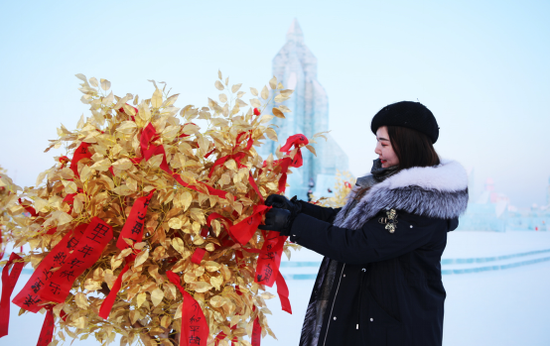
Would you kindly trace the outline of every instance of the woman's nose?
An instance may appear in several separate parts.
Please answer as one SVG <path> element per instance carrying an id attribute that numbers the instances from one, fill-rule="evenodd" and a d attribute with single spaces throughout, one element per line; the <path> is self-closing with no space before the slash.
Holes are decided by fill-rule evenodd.
<path id="1" fill-rule="evenodd" d="M 378 144 L 377 146 L 376 144 L 374 152 L 379 155 L 381 154 L 381 152 Z"/>

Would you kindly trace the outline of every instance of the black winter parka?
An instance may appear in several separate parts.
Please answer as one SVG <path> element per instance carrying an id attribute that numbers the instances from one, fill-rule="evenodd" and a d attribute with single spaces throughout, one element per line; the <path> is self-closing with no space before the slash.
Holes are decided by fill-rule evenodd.
<path id="1" fill-rule="evenodd" d="M 321 345 L 331 346 L 335 345 L 434 346 L 442 344 L 443 313 L 445 291 L 442 285 L 440 259 L 446 244 L 447 232 L 455 229 L 458 224 L 458 215 L 465 211 L 467 203 L 467 177 L 463 168 L 456 162 L 445 162 L 435 167 L 417 167 L 402 171 L 371 188 L 357 203 L 350 203 L 355 196 L 356 190 L 351 193 L 344 209 L 333 209 L 302 203 L 302 213 L 297 216 L 291 228 L 291 240 L 324 256 L 314 287 L 304 323 L 300 345 L 314 346 Z"/>

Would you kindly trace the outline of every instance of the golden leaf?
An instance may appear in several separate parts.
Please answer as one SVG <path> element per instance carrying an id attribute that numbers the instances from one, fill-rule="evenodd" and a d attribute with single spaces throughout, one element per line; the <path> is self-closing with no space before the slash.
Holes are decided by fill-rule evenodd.
<path id="1" fill-rule="evenodd" d="M 290 113 L 291 111 L 287 106 L 283 105 L 278 105 L 277 108 L 284 113 Z"/>
<path id="2" fill-rule="evenodd" d="M 177 100 L 179 96 L 179 94 L 175 94 L 170 96 L 164 101 L 163 106 L 165 107 L 169 107 L 173 105 Z M 172 115 L 175 115 L 177 113 L 172 113 Z"/>
<path id="3" fill-rule="evenodd" d="M 295 90 L 289 89 L 284 89 L 286 90 L 282 90 L 281 89 L 280 94 L 286 97 L 290 97 L 294 91 Z"/>
<path id="4" fill-rule="evenodd" d="M 156 109 L 161 107 L 162 103 L 162 92 L 157 88 L 153 94 L 151 101 L 152 107 Z"/>
<path id="5" fill-rule="evenodd" d="M 220 90 L 224 90 L 224 86 L 221 82 L 217 80 L 215 83 L 215 87 L 219 90 L 222 91 Z"/>
<path id="6" fill-rule="evenodd" d="M 159 155 L 155 155 L 148 160 L 147 163 L 150 167 L 155 168 L 159 168 L 164 158 L 164 155 L 162 154 L 157 154 Z"/>
<path id="7" fill-rule="evenodd" d="M 223 79 L 222 76 L 222 74 L 220 70 L 218 70 L 218 77 L 221 81 Z"/>
<path id="8" fill-rule="evenodd" d="M 94 169 L 98 171 L 107 171 L 111 166 L 111 161 L 107 158 L 105 159 L 104 159 L 94 163 L 91 167 L 91 169 Z"/>
<path id="9" fill-rule="evenodd" d="M 272 90 L 275 90 L 277 86 L 277 79 L 274 75 L 273 78 L 269 81 L 269 85 Z"/>
<path id="10" fill-rule="evenodd" d="M 202 209 L 198 208 L 192 208 L 188 211 L 190 211 L 191 218 L 200 223 L 200 225 L 202 225 L 206 224 L 206 220 L 205 217 L 204 212 Z"/>
<path id="11" fill-rule="evenodd" d="M 136 131 L 137 127 L 135 121 L 125 121 L 118 127 L 116 128 L 117 132 L 123 133 L 127 135 L 131 135 L 132 134 Z"/>
<path id="12" fill-rule="evenodd" d="M 216 290 L 220 290 L 223 283 L 223 276 L 221 275 L 217 276 L 214 276 L 210 278 L 210 282 L 214 287 Z"/>
<path id="13" fill-rule="evenodd" d="M 269 292 L 264 292 L 260 295 L 263 299 L 267 299 L 268 300 L 276 297 L 276 296 Z"/>
<path id="14" fill-rule="evenodd" d="M 250 87 L 251 94 L 254 96 L 258 96 L 258 92 L 256 88 Z"/>
<path id="15" fill-rule="evenodd" d="M 235 171 L 237 170 L 237 166 L 235 160 L 231 159 L 224 163 L 224 166 L 233 171 Z"/>
<path id="16" fill-rule="evenodd" d="M 266 123 L 272 120 L 274 117 L 273 115 L 265 114 L 261 117 L 260 123 Z"/>
<path id="17" fill-rule="evenodd" d="M 236 99 L 236 101 L 235 101 L 237 106 L 240 107 L 244 107 L 248 105 L 248 104 L 243 101 L 240 99 Z"/>
<path id="18" fill-rule="evenodd" d="M 226 302 L 224 298 L 222 296 L 216 295 L 209 300 L 210 305 L 215 308 L 219 308 L 224 305 L 226 304 Z"/>
<path id="19" fill-rule="evenodd" d="M 95 77 L 91 77 L 89 80 L 90 84 L 94 87 L 98 87 L 98 81 Z"/>
<path id="20" fill-rule="evenodd" d="M 176 237 L 172 239 L 171 244 L 174 249 L 179 253 L 183 255 L 184 253 L 185 255 L 185 249 L 182 238 Z"/>
<path id="21" fill-rule="evenodd" d="M 158 287 L 151 292 L 151 300 L 153 304 L 155 307 L 159 305 L 162 301 L 164 297 L 164 291 Z"/>
<path id="22" fill-rule="evenodd" d="M 261 92 L 261 97 L 265 100 L 267 100 L 269 96 L 269 91 L 267 87 L 265 86 L 264 86 Z"/>
<path id="23" fill-rule="evenodd" d="M 73 181 L 62 181 L 63 184 L 65 188 L 65 193 L 68 194 L 73 194 L 77 192 L 77 186 L 75 182 Z"/>
<path id="24" fill-rule="evenodd" d="M 136 257 L 134 264 L 134 268 L 139 266 L 145 262 L 149 256 L 149 249 L 144 250 L 146 251 L 141 251 Z"/>
<path id="25" fill-rule="evenodd" d="M 262 107 L 261 102 L 257 99 L 250 99 L 249 101 L 252 107 L 259 108 L 261 108 Z"/>
<path id="26" fill-rule="evenodd" d="M 134 192 L 126 185 L 120 185 L 112 190 L 112 191 L 121 196 L 127 196 L 132 194 Z"/>
<path id="27" fill-rule="evenodd" d="M 149 121 L 151 118 L 151 113 L 149 108 L 145 101 L 142 101 L 138 107 L 138 117 L 144 121 Z"/>
<path id="28" fill-rule="evenodd" d="M 277 95 L 274 99 L 275 102 L 279 103 L 284 101 L 290 98 L 282 94 L 278 94 L 280 95 Z"/>
<path id="29" fill-rule="evenodd" d="M 219 98 L 220 102 L 225 103 L 228 101 L 226 94 L 222 94 L 224 93 L 220 94 L 219 93 Z"/>
<path id="30" fill-rule="evenodd" d="M 166 316 L 163 316 L 160 323 L 161 327 L 166 328 L 168 328 L 170 325 L 172 321 L 172 318 L 168 315 L 164 315 Z M 169 345 L 172 345 L 170 342 Z"/>
<path id="31" fill-rule="evenodd" d="M 209 283 L 205 282 L 193 282 L 189 284 L 190 289 L 191 289 L 198 293 L 203 293 L 208 291 L 214 287 Z"/>
<path id="32" fill-rule="evenodd" d="M 141 292 L 137 294 L 136 299 L 137 307 L 140 308 L 142 306 L 146 299 L 146 294 L 145 292 Z"/>
<path id="33" fill-rule="evenodd" d="M 81 317 L 80 317 L 70 323 L 73 327 L 82 329 L 86 328 L 87 324 L 87 318 L 83 316 Z"/>
<path id="34" fill-rule="evenodd" d="M 75 75 L 77 78 L 85 82 L 87 82 L 87 80 L 86 76 L 80 73 L 79 73 Z"/>
<path id="35" fill-rule="evenodd" d="M 231 91 L 232 93 L 236 93 L 240 88 L 242 85 L 242 83 L 238 84 L 236 84 L 232 86 Z"/>
<path id="36" fill-rule="evenodd" d="M 173 229 L 181 229 L 183 225 L 183 223 L 181 219 L 177 217 L 173 217 L 175 218 L 171 218 L 168 223 L 169 227 Z"/>
<path id="37" fill-rule="evenodd" d="M 127 104 L 124 104 L 122 108 L 124 109 L 125 113 L 131 116 L 135 116 L 136 114 L 136 110 L 134 108 Z"/>
<path id="38" fill-rule="evenodd" d="M 270 139 L 276 142 L 278 142 L 278 138 L 276 132 L 273 128 L 269 127 L 268 127 L 265 132 L 266 136 Z"/>
<path id="39" fill-rule="evenodd" d="M 282 113 L 278 108 L 274 107 L 273 109 L 272 107 L 272 111 L 273 115 L 279 118 L 285 118 L 284 113 L 283 115 L 283 111 Z"/>
<path id="40" fill-rule="evenodd" d="M 316 151 L 314 147 L 310 145 L 306 145 L 306 148 L 316 156 Z"/>
<path id="41" fill-rule="evenodd" d="M 182 304 L 178 304 L 176 311 L 173 318 L 176 319 L 182 318 Z"/>
<path id="42" fill-rule="evenodd" d="M 112 163 L 113 168 L 118 170 L 122 171 L 130 169 L 133 165 L 133 163 L 127 158 L 122 158 Z"/>
<path id="43" fill-rule="evenodd" d="M 81 292 L 79 292 L 75 295 L 74 299 L 77 306 L 82 309 L 86 309 L 89 307 L 89 303 L 88 302 L 85 294 Z"/>

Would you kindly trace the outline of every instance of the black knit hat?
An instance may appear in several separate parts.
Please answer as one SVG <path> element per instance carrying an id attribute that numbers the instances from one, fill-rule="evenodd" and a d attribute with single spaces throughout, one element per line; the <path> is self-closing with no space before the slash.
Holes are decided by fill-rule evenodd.
<path id="1" fill-rule="evenodd" d="M 379 127 L 384 126 L 400 126 L 410 128 L 418 131 L 426 135 L 431 139 L 433 144 L 437 141 L 439 134 L 439 128 L 436 119 L 430 110 L 419 102 L 406 101 L 402 101 L 387 106 L 381 109 L 373 118 L 371 124 L 371 131 L 376 134 Z"/>

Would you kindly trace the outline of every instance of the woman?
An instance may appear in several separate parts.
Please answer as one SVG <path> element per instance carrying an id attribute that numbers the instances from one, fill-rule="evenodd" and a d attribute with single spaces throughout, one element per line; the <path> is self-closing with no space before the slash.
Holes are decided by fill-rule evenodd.
<path id="1" fill-rule="evenodd" d="M 439 129 L 433 114 L 421 103 L 403 101 L 385 107 L 372 118 L 371 129 L 378 139 L 375 151 L 378 156 L 369 175 L 358 179 L 343 209 L 326 208 L 272 194 L 265 203 L 274 207 L 267 213 L 263 229 L 274 230 L 289 236 L 292 241 L 325 256 L 320 268 L 305 317 L 300 344 L 309 346 L 326 345 L 413 345 L 426 346 L 442 344 L 443 308 L 446 293 L 442 284 L 440 258 L 446 245 L 447 233 L 458 226 L 458 216 L 465 211 L 468 199 L 466 173 L 459 163 L 440 160 L 433 147 L 439 135 Z"/>

